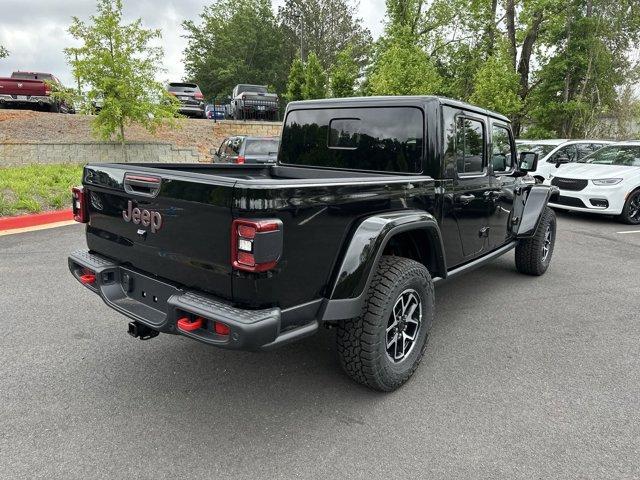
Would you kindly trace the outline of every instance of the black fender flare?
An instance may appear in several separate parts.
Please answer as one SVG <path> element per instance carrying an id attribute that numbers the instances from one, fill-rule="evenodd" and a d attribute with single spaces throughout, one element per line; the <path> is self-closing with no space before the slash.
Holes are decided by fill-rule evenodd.
<path id="1" fill-rule="evenodd" d="M 396 234 L 409 231 L 422 230 L 428 235 L 430 246 L 433 250 L 438 271 L 430 273 L 435 277 L 445 278 L 447 273 L 445 254 L 438 222 L 430 213 L 420 210 L 409 210 L 371 216 L 366 218 L 358 225 L 350 239 L 348 245 L 330 284 L 330 293 L 323 306 L 320 317 L 323 321 L 348 319 L 359 316 L 365 296 L 383 252 L 390 239 Z"/>
<path id="2" fill-rule="evenodd" d="M 545 185 L 534 185 L 529 189 L 524 203 L 524 207 L 522 211 L 521 217 L 516 233 L 516 238 L 528 238 L 534 235 L 540 220 L 541 216 L 551 197 L 559 192 L 558 188 Z"/>

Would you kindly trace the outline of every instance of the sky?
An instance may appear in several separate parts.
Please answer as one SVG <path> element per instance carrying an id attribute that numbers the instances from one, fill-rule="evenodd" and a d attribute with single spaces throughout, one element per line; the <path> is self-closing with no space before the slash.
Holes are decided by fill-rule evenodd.
<path id="1" fill-rule="evenodd" d="M 74 86 L 74 80 L 63 52 L 64 48 L 73 45 L 74 41 L 67 32 L 72 16 L 77 16 L 86 22 L 95 11 L 95 0 L 29 0 L 27 9 L 24 0 L 1 0 L 2 8 L 2 15 L 0 19 L 0 45 L 4 45 L 10 52 L 10 57 L 0 60 L 0 76 L 8 76 L 12 71 L 19 70 L 36 71 L 54 73 L 66 86 Z M 158 80 L 179 80 L 183 78 L 184 72 L 182 60 L 182 53 L 186 45 L 181 24 L 186 19 L 197 20 L 203 6 L 212 2 L 204 0 L 125 0 L 124 13 L 127 21 L 142 17 L 145 28 L 161 28 L 163 36 L 162 43 L 165 54 L 164 66 L 167 71 Z M 385 10 L 385 0 L 360 0 L 358 11 L 363 23 L 376 39 L 382 32 L 382 21 Z M 285 0 L 273 0 L 274 10 Z"/>

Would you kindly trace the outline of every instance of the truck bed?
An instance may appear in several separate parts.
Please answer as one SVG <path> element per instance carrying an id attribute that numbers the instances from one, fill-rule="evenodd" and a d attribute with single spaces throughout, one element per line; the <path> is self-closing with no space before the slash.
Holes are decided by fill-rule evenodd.
<path id="1" fill-rule="evenodd" d="M 382 174 L 305 167 L 245 165 L 128 164 L 90 164 L 85 167 L 83 182 L 89 205 L 89 224 L 87 230 L 87 243 L 90 250 L 188 288 L 199 289 L 239 305 L 252 308 L 277 307 L 285 309 L 325 296 L 345 240 L 361 219 L 373 213 L 414 208 L 433 210 L 435 203 L 427 198 L 434 193 L 434 181 L 426 175 Z M 283 222 L 284 250 L 277 271 L 266 275 L 245 275 L 234 271 L 230 263 L 231 223 L 236 218 L 260 219 L 275 218 Z M 140 226 L 125 219 L 135 206 L 151 215 L 162 214 L 162 227 L 155 232 L 140 230 Z M 126 176 L 156 177 L 160 190 L 153 195 L 134 191 L 127 185 Z"/>

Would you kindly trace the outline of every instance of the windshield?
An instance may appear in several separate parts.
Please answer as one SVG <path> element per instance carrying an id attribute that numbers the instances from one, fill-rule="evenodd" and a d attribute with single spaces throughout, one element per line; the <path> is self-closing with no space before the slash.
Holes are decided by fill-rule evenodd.
<path id="1" fill-rule="evenodd" d="M 630 166 L 640 166 L 640 144 L 638 145 L 616 146 L 611 146 L 605 147 L 578 161 L 580 163 L 585 163 L 607 165 Z"/>
<path id="2" fill-rule="evenodd" d="M 545 145 L 534 143 L 519 143 L 516 145 L 518 153 L 519 154 L 523 152 L 529 152 L 538 153 L 539 157 L 542 158 L 550 154 L 552 150 L 556 148 L 559 145 Z"/>
<path id="3" fill-rule="evenodd" d="M 245 155 L 277 155 L 278 150 L 279 146 L 279 139 L 266 139 L 262 140 L 247 140 L 245 151 Z"/>

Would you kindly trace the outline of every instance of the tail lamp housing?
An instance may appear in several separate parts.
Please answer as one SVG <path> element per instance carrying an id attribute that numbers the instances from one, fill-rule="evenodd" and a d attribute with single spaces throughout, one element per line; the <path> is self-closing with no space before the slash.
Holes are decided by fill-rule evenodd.
<path id="1" fill-rule="evenodd" d="M 245 164 L 246 161 L 246 157 L 241 155 L 236 158 L 236 164 Z"/>
<path id="2" fill-rule="evenodd" d="M 278 219 L 237 219 L 232 222 L 231 237 L 231 262 L 234 269 L 251 272 L 264 272 L 274 269 L 281 258 L 283 243 L 283 233 L 282 222 Z"/>
<path id="3" fill-rule="evenodd" d="M 72 203 L 73 219 L 80 223 L 88 223 L 88 214 L 86 198 L 84 188 L 80 186 L 81 187 L 72 187 Z"/>

